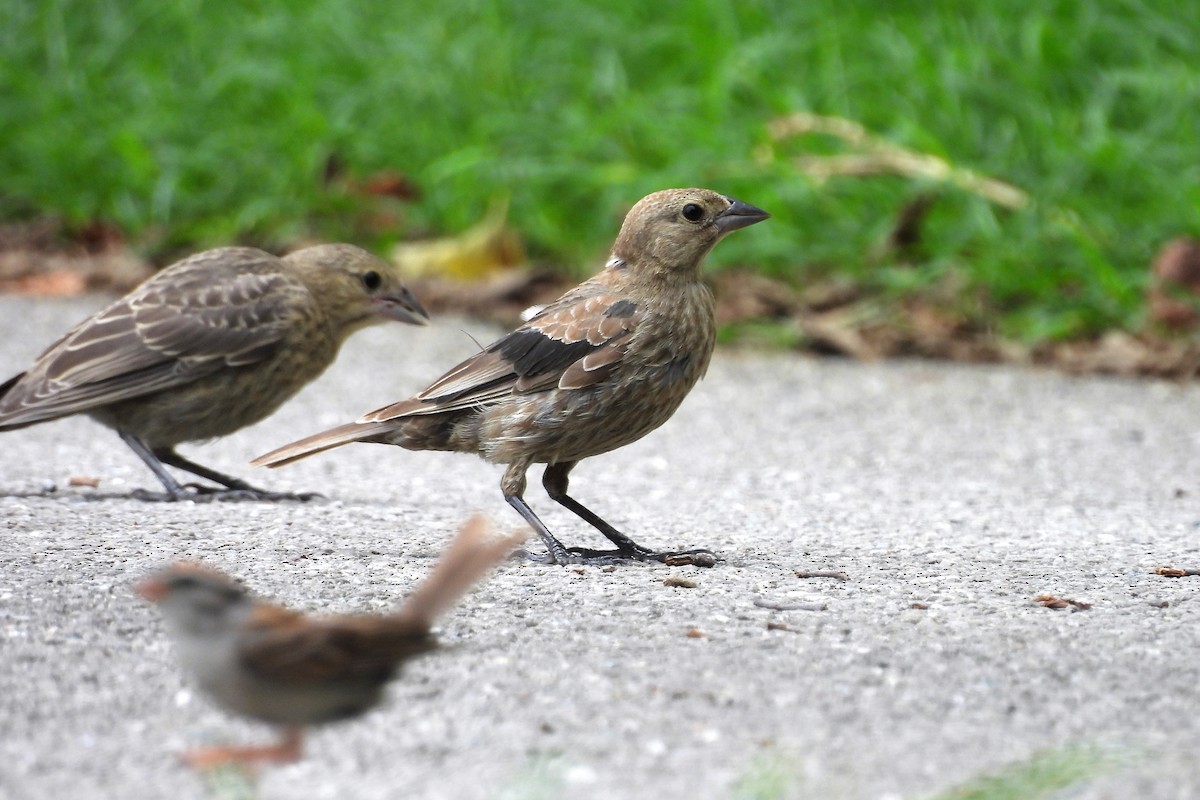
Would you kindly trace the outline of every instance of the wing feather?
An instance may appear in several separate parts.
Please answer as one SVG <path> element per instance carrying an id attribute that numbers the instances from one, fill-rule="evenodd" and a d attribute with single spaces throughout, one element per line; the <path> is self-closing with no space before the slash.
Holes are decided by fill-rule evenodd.
<path id="1" fill-rule="evenodd" d="M 252 672 L 265 679 L 295 685 L 311 684 L 360 678 L 383 678 L 390 674 L 399 660 L 431 649 L 435 645 L 427 626 L 415 624 L 401 617 L 344 617 L 330 620 L 306 619 L 298 613 L 271 606 L 257 610 L 239 652 L 243 664 Z"/>
<path id="2" fill-rule="evenodd" d="M 380 408 L 361 417 L 358 422 L 379 422 L 407 416 L 433 414 L 491 405 L 513 395 L 562 388 L 581 388 L 594 384 L 608 375 L 619 361 L 642 315 L 637 304 L 609 291 L 579 295 L 568 294 L 520 327 L 459 364 L 412 398 Z"/>
<path id="3" fill-rule="evenodd" d="M 187 383 L 225 367 L 248 365 L 270 357 L 284 338 L 292 318 L 303 312 L 308 302 L 307 290 L 298 279 L 286 273 L 275 256 L 250 248 L 223 248 L 195 255 L 157 274 L 131 293 L 71 330 L 50 348 L 0 398 L 0 427 L 15 427 L 80 412 Z"/>

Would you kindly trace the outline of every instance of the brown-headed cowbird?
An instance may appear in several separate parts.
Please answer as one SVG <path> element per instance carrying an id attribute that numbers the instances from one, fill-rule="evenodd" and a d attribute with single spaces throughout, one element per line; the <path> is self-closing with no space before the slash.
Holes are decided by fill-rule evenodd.
<path id="1" fill-rule="evenodd" d="M 283 727 L 283 738 L 277 745 L 262 747 L 214 747 L 193 751 L 183 757 L 197 769 L 231 761 L 294 761 L 301 755 L 303 727 L 361 715 L 381 701 L 385 684 L 409 658 L 434 648 L 430 624 L 525 536 L 494 537 L 484 517 L 475 517 L 466 524 L 428 577 L 396 612 L 390 614 L 311 617 L 258 600 L 220 572 L 193 564 L 177 564 L 137 585 L 138 593 L 159 606 L 176 642 L 179 660 L 205 693 L 227 710 Z"/>
<path id="2" fill-rule="evenodd" d="M 716 559 L 709 551 L 658 552 L 642 547 L 568 495 L 568 475 L 579 460 L 630 444 L 667 421 L 706 369 L 715 343 L 714 298 L 699 274 L 703 258 L 725 234 L 768 218 L 765 211 L 706 189 L 677 189 L 657 192 L 642 199 L 628 212 L 604 271 L 557 299 L 520 327 L 458 365 L 415 396 L 362 416 L 361 420 L 300 440 L 256 459 L 253 464 L 278 466 L 351 441 L 386 443 L 410 449 L 473 452 L 490 461 L 508 465 L 500 483 L 505 498 L 539 534 L 548 549 L 546 560 L 556 563 L 601 563 L 620 558 L 711 565 Z M 617 546 L 615 552 L 563 547 L 523 500 L 527 471 L 533 463 L 546 463 L 543 482 L 549 496 L 596 528 Z"/>
<path id="3" fill-rule="evenodd" d="M 424 325 L 428 314 L 385 262 L 353 245 L 335 244 L 309 247 L 279 258 L 255 248 L 221 248 L 199 253 L 163 269 L 116 302 L 75 327 L 40 356 L 33 366 L 0 386 L 0 432 L 83 412 L 114 430 L 159 478 L 167 494 L 137 493 L 146 499 L 274 499 L 311 497 L 267 492 L 188 460 L 174 450 L 179 443 L 224 436 L 265 418 L 332 363 L 349 334 L 371 323 L 388 319 Z M 228 489 L 187 491 L 165 468 L 164 463 L 224 485 Z"/>

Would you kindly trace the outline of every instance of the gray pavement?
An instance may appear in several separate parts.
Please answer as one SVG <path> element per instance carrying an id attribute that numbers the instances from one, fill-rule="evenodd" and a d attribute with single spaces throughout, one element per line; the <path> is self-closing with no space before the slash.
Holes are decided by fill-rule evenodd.
<path id="1" fill-rule="evenodd" d="M 1200 601 L 1200 577 L 1164 578 L 1151 573 L 1159 565 L 1200 566 L 1199 389 L 1165 383 L 1076 378 L 1023 369 L 915 363 L 872 364 L 724 351 L 672 422 L 632 447 L 585 462 L 573 475 L 573 493 L 647 545 L 713 547 L 726 561 L 711 570 L 634 565 L 610 571 L 509 562 L 442 621 L 442 650 L 409 666 L 380 711 L 315 733 L 303 762 L 265 772 L 257 789 L 262 798 L 921 798 L 1057 748 L 1084 748 L 1082 780 L 1055 796 L 1078 798 L 1186 798 L 1200 796 Z M 244 466 L 257 453 L 411 393 L 475 347 L 498 332 L 468 321 L 443 318 L 432 329 L 376 328 L 354 337 L 336 366 L 272 419 L 219 442 L 182 448 L 189 456 L 271 488 L 321 491 L 331 499 L 319 504 L 146 504 L 123 497 L 133 487 L 157 488 L 152 476 L 109 431 L 81 417 L 0 435 L 0 798 L 203 798 L 207 787 L 171 754 L 206 741 L 263 741 L 268 729 L 228 717 L 194 694 L 176 666 L 156 613 L 132 595 L 129 582 L 176 556 L 202 559 L 237 574 L 263 595 L 312 611 L 386 610 L 422 576 L 463 518 L 481 509 L 506 528 L 519 523 L 498 492 L 499 469 L 472 457 L 357 444 L 271 473 Z M 0 378 L 8 377 L 102 300 L 50 301 L 0 299 Z M 568 544 L 599 544 L 595 536 L 544 496 L 533 472 L 529 500 Z M 1044 592 L 1092 604 L 1087 611 L 1050 610 L 1030 601 Z M 849 580 L 796 577 L 795 570 L 844 572 Z M 67 487 L 70 476 L 99 477 L 98 489 Z M 671 575 L 693 579 L 694 588 L 663 585 Z"/>

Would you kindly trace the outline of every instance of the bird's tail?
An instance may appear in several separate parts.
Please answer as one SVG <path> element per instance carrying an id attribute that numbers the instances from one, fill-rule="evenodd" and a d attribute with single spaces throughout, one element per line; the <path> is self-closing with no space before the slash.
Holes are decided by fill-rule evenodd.
<path id="1" fill-rule="evenodd" d="M 521 543 L 528 535 L 527 531 L 498 536 L 493 530 L 487 518 L 482 515 L 475 515 L 466 522 L 452 541 L 430 574 L 405 601 L 396 614 L 412 620 L 426 629 L 464 593 L 499 561 Z"/>
<path id="2" fill-rule="evenodd" d="M 252 466 L 280 467 L 315 454 L 353 442 L 377 441 L 379 436 L 396 426 L 382 423 L 348 423 L 304 438 L 283 446 L 250 461 Z"/>

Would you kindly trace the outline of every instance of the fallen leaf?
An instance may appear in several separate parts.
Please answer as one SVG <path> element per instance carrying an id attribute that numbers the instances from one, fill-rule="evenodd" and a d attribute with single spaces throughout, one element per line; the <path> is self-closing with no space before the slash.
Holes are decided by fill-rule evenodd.
<path id="1" fill-rule="evenodd" d="M 1047 594 L 1043 594 L 1034 598 L 1033 601 L 1041 606 L 1053 609 L 1059 609 L 1070 608 L 1074 611 L 1088 610 L 1092 608 L 1092 604 L 1065 598 L 1061 598 Z"/>
<path id="2" fill-rule="evenodd" d="M 813 578 L 830 578 L 842 581 L 847 581 L 848 577 L 845 573 L 838 571 L 811 571 L 795 570 L 795 577 L 806 579 Z"/>
<path id="3" fill-rule="evenodd" d="M 1200 242 L 1186 237 L 1177 237 L 1164 244 L 1157 254 L 1151 267 L 1152 276 L 1148 284 L 1147 293 L 1150 319 L 1168 329 L 1183 331 L 1194 329 L 1198 320 L 1197 310 L 1200 306 Z"/>
<path id="4" fill-rule="evenodd" d="M 86 277 L 79 271 L 57 270 L 52 272 L 25 275 L 10 281 L 0 282 L 0 290 L 17 294 L 52 297 L 71 296 L 82 294 L 87 288 Z"/>
<path id="5" fill-rule="evenodd" d="M 526 264 L 526 257 L 520 237 L 507 223 L 507 202 L 494 207 L 479 223 L 457 236 L 422 241 L 402 242 L 393 249 L 391 258 L 403 274 L 409 277 L 436 276 L 459 281 L 472 281 L 496 275 Z"/>
<path id="6" fill-rule="evenodd" d="M 1154 574 L 1166 577 L 1172 577 L 1174 578 L 1200 575 L 1200 570 L 1189 569 L 1185 568 L 1165 567 L 1159 567 L 1154 570 Z"/>

